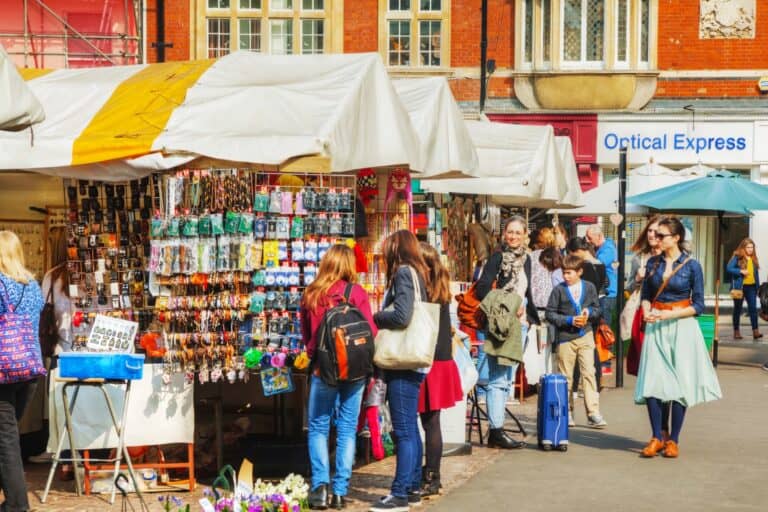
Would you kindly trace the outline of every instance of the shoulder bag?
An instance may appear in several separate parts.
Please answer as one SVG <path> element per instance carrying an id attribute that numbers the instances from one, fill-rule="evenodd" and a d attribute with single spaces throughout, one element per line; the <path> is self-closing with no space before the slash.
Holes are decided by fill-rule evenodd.
<path id="1" fill-rule="evenodd" d="M 414 285 L 414 297 L 413 314 L 410 322 L 405 329 L 380 329 L 375 339 L 375 348 L 374 363 L 377 367 L 387 370 L 413 370 L 421 368 L 427 368 L 432 365 L 438 336 L 439 324 L 440 305 L 422 301 L 419 280 L 414 269 L 409 267 Z"/>
<path id="2" fill-rule="evenodd" d="M 46 372 L 42 359 L 39 341 L 35 336 L 32 320 L 26 315 L 16 313 L 16 310 L 21 303 L 26 290 L 25 286 L 18 304 L 14 306 L 10 301 L 7 288 L 1 280 L 3 287 L 3 294 L 2 299 L 6 304 L 6 312 L 0 316 L 0 384 L 6 384 L 29 381 L 46 374 Z"/>

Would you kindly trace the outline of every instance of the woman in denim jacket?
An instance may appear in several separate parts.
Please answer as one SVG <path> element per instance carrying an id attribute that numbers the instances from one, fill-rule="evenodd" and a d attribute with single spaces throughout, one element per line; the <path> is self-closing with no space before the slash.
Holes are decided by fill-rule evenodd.
<path id="1" fill-rule="evenodd" d="M 703 274 L 701 265 L 683 250 L 685 230 L 681 222 L 675 216 L 659 220 L 656 236 L 661 242 L 662 253 L 649 259 L 646 269 L 646 275 L 641 294 L 641 300 L 646 326 L 634 398 L 637 404 L 646 404 L 652 429 L 652 439 L 642 451 L 643 457 L 652 457 L 663 451 L 665 458 L 676 458 L 679 452 L 678 443 L 687 407 L 721 398 L 720 386 L 709 356 L 700 327 L 694 317 L 704 311 Z M 662 402 L 671 402 L 671 428 L 669 441 L 662 442 Z"/>
<path id="2" fill-rule="evenodd" d="M 739 244 L 728 263 L 726 270 L 731 279 L 731 295 L 734 301 L 733 314 L 733 321 L 734 339 L 738 340 L 743 339 L 740 333 L 740 321 L 744 299 L 746 299 L 754 340 L 763 337 L 758 328 L 757 291 L 760 285 L 759 276 L 759 262 L 756 254 L 754 241 L 750 238 L 745 238 Z"/>

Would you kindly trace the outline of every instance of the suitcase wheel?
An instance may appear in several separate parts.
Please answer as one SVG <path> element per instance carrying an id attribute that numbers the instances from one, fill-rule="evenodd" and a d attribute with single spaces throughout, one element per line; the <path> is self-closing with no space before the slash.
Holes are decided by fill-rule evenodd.
<path id="1" fill-rule="evenodd" d="M 552 445 L 550 444 L 539 444 L 540 448 L 544 451 L 551 451 L 552 449 Z"/>
<path id="2" fill-rule="evenodd" d="M 568 446 L 567 444 L 563 444 L 558 447 L 558 450 L 562 452 L 566 452 L 568 450 Z"/>

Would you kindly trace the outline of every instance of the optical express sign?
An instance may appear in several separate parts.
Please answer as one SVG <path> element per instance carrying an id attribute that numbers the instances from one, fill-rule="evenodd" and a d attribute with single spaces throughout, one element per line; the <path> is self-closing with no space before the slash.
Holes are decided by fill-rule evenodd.
<path id="1" fill-rule="evenodd" d="M 682 123 L 645 122 L 628 123 L 598 122 L 598 163 L 618 163 L 619 148 L 628 147 L 628 158 L 631 163 L 647 163 L 652 156 L 658 163 L 671 164 L 694 164 L 698 162 L 714 164 L 751 164 L 753 160 L 753 123 L 698 123 Z"/>

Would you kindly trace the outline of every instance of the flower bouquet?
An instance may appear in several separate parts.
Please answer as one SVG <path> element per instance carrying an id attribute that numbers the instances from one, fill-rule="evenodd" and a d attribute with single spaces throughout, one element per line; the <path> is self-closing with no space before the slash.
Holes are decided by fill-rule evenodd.
<path id="1" fill-rule="evenodd" d="M 263 481 L 259 479 L 255 482 L 252 489 L 242 482 L 236 486 L 234 493 L 227 493 L 223 495 L 214 489 L 204 491 L 205 497 L 200 502 L 205 512 L 305 512 L 308 508 L 308 499 L 309 486 L 300 475 L 290 474 L 283 480 L 276 483 Z"/>

